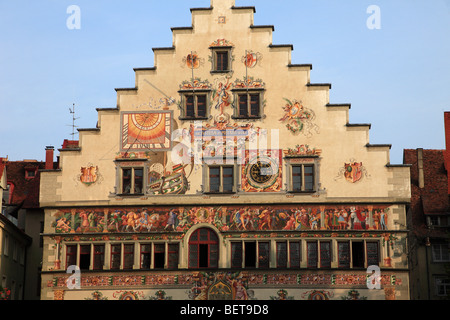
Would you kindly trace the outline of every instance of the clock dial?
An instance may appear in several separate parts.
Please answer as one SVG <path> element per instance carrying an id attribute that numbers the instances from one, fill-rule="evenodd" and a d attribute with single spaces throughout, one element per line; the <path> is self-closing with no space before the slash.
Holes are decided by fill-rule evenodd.
<path id="1" fill-rule="evenodd" d="M 260 190 L 265 189 L 273 185 L 276 181 L 279 176 L 279 167 L 277 163 L 272 158 L 263 156 L 258 157 L 254 158 L 246 165 L 245 171 L 245 175 L 248 183 L 254 188 Z"/>
<path id="2" fill-rule="evenodd" d="M 258 161 L 257 163 L 253 164 L 250 168 L 250 178 L 255 182 L 259 184 L 263 184 L 266 183 L 271 180 L 273 176 L 272 172 L 271 163 Z"/>

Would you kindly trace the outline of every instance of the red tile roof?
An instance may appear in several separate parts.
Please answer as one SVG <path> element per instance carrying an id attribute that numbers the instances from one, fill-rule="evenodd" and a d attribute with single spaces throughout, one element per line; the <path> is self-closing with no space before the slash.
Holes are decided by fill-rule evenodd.
<path id="1" fill-rule="evenodd" d="M 32 161 L 9 161 L 6 167 L 7 169 L 7 173 L 8 183 L 13 184 L 13 188 L 10 203 L 12 205 L 22 205 L 23 208 L 39 208 L 39 196 L 40 178 L 39 169 L 43 169 L 45 165 L 44 162 Z M 26 170 L 36 170 L 36 174 L 34 178 L 26 178 Z"/>
<path id="2" fill-rule="evenodd" d="M 411 164 L 411 203 L 410 207 L 411 211 L 412 232 L 418 235 L 429 235 L 429 230 L 426 224 L 426 215 L 447 214 L 450 216 L 450 206 L 448 190 L 448 180 L 444 157 L 445 150 L 423 150 L 423 161 L 424 183 L 424 188 L 419 187 L 418 149 L 406 149 L 404 152 L 404 164 Z M 432 231 L 435 233 L 439 231 Z"/>

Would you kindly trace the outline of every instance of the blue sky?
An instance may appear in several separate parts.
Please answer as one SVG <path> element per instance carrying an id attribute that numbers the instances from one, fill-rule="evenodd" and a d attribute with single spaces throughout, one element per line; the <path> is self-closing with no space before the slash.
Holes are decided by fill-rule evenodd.
<path id="1" fill-rule="evenodd" d="M 0 0 L 0 157 L 9 156 L 10 160 L 36 159 L 43 160 L 45 156 L 45 146 L 52 145 L 60 149 L 64 139 L 71 139 L 71 116 L 69 108 L 76 104 L 77 125 L 82 128 L 94 128 L 97 120 L 96 108 L 116 107 L 116 93 L 113 88 L 134 87 L 134 67 L 153 67 L 153 47 L 172 46 L 171 27 L 191 26 L 190 7 L 209 7 L 210 0 L 173 1 L 75 0 Z M 374 144 L 392 144 L 391 163 L 402 163 L 403 148 L 441 149 L 445 147 L 443 113 L 450 110 L 450 0 L 341 0 L 283 0 L 279 1 L 259 0 L 236 0 L 236 6 L 256 6 L 255 25 L 275 25 L 273 44 L 293 44 L 292 64 L 311 63 L 313 67 L 311 78 L 312 83 L 331 83 L 330 103 L 351 103 L 350 123 L 371 123 L 370 142 Z M 67 9 L 71 5 L 78 5 L 81 11 L 81 30 L 71 30 L 66 27 Z M 381 29 L 370 30 L 365 23 L 371 15 L 365 11 L 371 4 L 380 7 Z"/>

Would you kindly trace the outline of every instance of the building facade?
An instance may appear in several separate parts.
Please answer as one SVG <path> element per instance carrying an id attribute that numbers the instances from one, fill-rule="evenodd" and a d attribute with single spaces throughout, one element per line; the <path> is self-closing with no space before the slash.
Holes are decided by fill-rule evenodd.
<path id="1" fill-rule="evenodd" d="M 25 268 L 25 275 L 23 300 L 39 300 L 41 284 L 40 276 L 42 264 L 42 252 L 43 244 L 41 234 L 43 233 L 44 219 L 44 210 L 40 208 L 39 203 L 40 175 L 40 171 L 45 169 L 47 165 L 52 169 L 54 168 L 53 158 L 49 158 L 46 162 L 34 160 L 13 161 L 9 161 L 7 165 L 8 179 L 7 178 L 8 192 L 5 203 L 5 215 L 15 222 L 16 226 L 31 240 L 27 248 L 25 258 L 26 263 Z"/>
<path id="2" fill-rule="evenodd" d="M 10 169 L 16 163 L 0 157 L 0 182 L 2 194 L 2 205 L 0 213 L 0 299 L 13 300 L 20 300 L 24 299 L 26 276 L 26 256 L 32 240 L 19 225 L 18 210 L 16 206 L 12 206 L 14 187 L 18 185 L 13 183 L 15 174 L 15 170 Z M 35 272 L 34 278 L 38 278 L 38 272 Z M 39 190 L 38 184 L 34 190 Z M 19 188 L 16 191 L 17 194 Z"/>
<path id="3" fill-rule="evenodd" d="M 173 47 L 154 48 L 154 67 L 136 68 L 136 87 L 117 89 L 117 107 L 98 110 L 98 122 L 96 128 L 79 130 L 79 143 L 60 150 L 60 169 L 41 172 L 40 203 L 45 212 L 42 282 L 42 300 L 118 299 L 229 300 L 260 299 L 409 299 L 406 215 L 406 206 L 410 200 L 409 166 L 389 164 L 390 145 L 372 145 L 368 137 L 370 124 L 349 124 L 349 104 L 334 104 L 329 101 L 330 84 L 310 84 L 311 65 L 291 63 L 292 45 L 272 44 L 273 26 L 254 26 L 255 7 L 236 7 L 233 0 L 211 0 L 211 7 L 191 9 L 192 27 L 173 27 Z"/>
<path id="4" fill-rule="evenodd" d="M 404 149 L 404 164 L 411 164 L 411 205 L 408 211 L 408 225 L 410 232 L 409 245 L 410 259 L 411 299 L 424 300 L 441 300 L 450 298 L 450 245 L 449 236 L 450 227 L 449 178 L 448 171 L 450 164 L 448 153 L 450 145 L 450 112 L 444 112 L 445 121 L 446 145 L 446 150 Z"/>

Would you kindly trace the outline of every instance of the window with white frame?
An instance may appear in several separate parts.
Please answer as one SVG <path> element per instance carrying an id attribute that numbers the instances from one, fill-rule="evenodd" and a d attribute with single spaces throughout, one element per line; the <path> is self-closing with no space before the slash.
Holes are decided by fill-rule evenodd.
<path id="1" fill-rule="evenodd" d="M 449 244 L 445 243 L 447 244 L 432 244 L 432 252 L 433 262 L 450 262 L 450 249 Z"/>
<path id="2" fill-rule="evenodd" d="M 435 285 L 436 295 L 439 296 L 449 296 L 450 294 L 450 278 L 443 276 L 441 277 L 435 277 Z"/>

